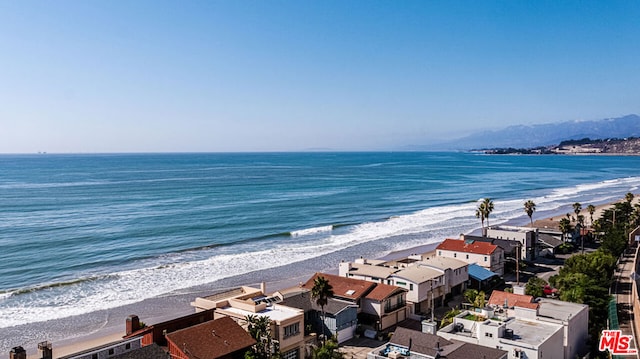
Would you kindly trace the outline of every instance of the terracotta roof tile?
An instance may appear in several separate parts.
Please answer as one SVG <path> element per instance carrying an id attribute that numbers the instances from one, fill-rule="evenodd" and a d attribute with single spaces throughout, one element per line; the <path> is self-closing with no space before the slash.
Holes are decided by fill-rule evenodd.
<path id="1" fill-rule="evenodd" d="M 376 283 L 351 278 L 341 277 L 340 276 L 322 273 L 315 273 L 313 277 L 308 280 L 302 287 L 311 290 L 313 287 L 315 279 L 320 276 L 324 277 L 328 281 L 332 288 L 334 293 L 334 297 L 345 298 L 345 299 L 354 300 L 360 299 L 366 295 L 375 287 Z"/>
<path id="2" fill-rule="evenodd" d="M 215 359 L 235 352 L 241 350 L 250 348 L 256 341 L 240 326 L 232 319 L 228 317 L 217 319 L 184 329 L 173 332 L 166 335 L 167 340 L 189 357 L 200 359 Z"/>
<path id="3" fill-rule="evenodd" d="M 446 239 L 435 248 L 438 250 L 444 250 L 460 252 L 479 254 L 488 255 L 492 253 L 499 247 L 495 245 L 487 242 L 473 241 L 468 241 L 456 239 Z"/>
<path id="4" fill-rule="evenodd" d="M 370 293 L 366 295 L 366 298 L 377 301 L 381 301 L 397 293 L 402 292 L 406 292 L 407 290 L 396 286 L 379 283 L 375 287 Z"/>
<path id="5" fill-rule="evenodd" d="M 534 298 L 529 295 L 522 295 L 496 290 L 494 290 L 491 295 L 488 302 L 489 305 L 502 306 L 506 305 L 509 307 L 513 307 L 518 301 L 520 304 L 522 306 L 526 303 L 532 303 Z"/>
<path id="6" fill-rule="evenodd" d="M 530 309 L 537 309 L 539 305 L 538 303 L 527 302 L 519 300 L 515 302 L 514 307 L 520 307 Z"/>

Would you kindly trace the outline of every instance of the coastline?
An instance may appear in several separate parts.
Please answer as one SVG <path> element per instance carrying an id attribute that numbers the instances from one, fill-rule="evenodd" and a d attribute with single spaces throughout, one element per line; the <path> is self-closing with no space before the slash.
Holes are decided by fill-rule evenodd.
<path id="1" fill-rule="evenodd" d="M 193 309 L 189 304 L 196 296 L 212 294 L 212 288 L 206 284 L 183 293 L 177 293 L 172 295 L 149 299 L 127 306 L 85 314 L 75 317 L 59 320 L 70 334 L 65 338 L 52 341 L 54 358 L 72 354 L 120 340 L 124 334 L 125 318 L 131 314 L 138 314 L 139 309 L 144 308 L 144 317 L 140 318 L 147 323 L 157 323 L 192 313 Z M 294 263 L 286 266 L 280 271 L 289 274 L 270 280 L 265 280 L 268 293 L 295 286 L 305 281 L 317 271 L 321 271 L 333 274 L 337 273 L 337 264 L 329 262 L 324 265 L 305 265 L 305 263 Z M 534 227 L 549 228 L 557 224 L 560 219 L 565 218 L 565 213 L 574 213 L 570 203 L 555 210 L 543 212 L 542 218 L 533 221 Z M 414 253 L 424 253 L 434 250 L 440 242 L 436 242 L 412 247 L 396 251 L 388 252 L 375 258 L 386 260 L 392 260 L 402 258 Z M 36 343 L 48 339 L 44 338 L 30 343 L 16 343 L 11 347 L 22 345 L 27 352 L 28 358 L 40 358 Z M 92 318 L 96 321 L 102 323 L 98 328 L 86 331 L 84 335 L 82 326 L 77 326 L 79 330 L 74 332 L 74 325 Z M 500 224 L 527 227 L 531 226 L 529 219 L 523 212 L 522 216 Z M 602 204 L 593 204 L 596 208 L 593 218 L 599 218 L 603 211 L 619 201 Z M 246 278 L 245 285 L 254 286 L 260 285 L 255 280 L 255 272 L 240 276 Z M 44 323 L 35 323 L 16 327 L 15 332 L 19 332 L 24 328 L 28 330 L 38 326 Z M 0 334 L 12 332 L 11 328 L 0 329 Z M 223 289 L 218 286 L 217 291 L 225 290 L 223 279 Z M 584 203 L 583 214 L 589 203 Z M 588 222 L 589 214 L 585 213 Z M 235 287 L 230 285 L 226 288 Z"/>

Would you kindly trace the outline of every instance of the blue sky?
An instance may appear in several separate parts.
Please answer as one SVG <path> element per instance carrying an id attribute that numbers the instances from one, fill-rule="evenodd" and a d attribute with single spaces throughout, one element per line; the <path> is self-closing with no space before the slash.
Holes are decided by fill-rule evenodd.
<path id="1" fill-rule="evenodd" d="M 274 151 L 293 151 L 314 148 L 341 150 L 377 150 L 427 144 L 482 129 L 502 128 L 510 125 L 598 119 L 640 112 L 640 1 L 228 1 L 0 1 L 0 153 L 73 152 Z"/>

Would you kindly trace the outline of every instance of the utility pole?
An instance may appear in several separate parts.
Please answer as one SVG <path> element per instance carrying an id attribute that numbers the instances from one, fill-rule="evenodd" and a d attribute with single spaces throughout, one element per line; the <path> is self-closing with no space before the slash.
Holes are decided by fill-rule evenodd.
<path id="1" fill-rule="evenodd" d="M 520 285 L 519 280 L 519 260 L 521 249 L 521 245 L 519 241 L 518 244 L 516 256 L 516 279 L 518 287 Z"/>

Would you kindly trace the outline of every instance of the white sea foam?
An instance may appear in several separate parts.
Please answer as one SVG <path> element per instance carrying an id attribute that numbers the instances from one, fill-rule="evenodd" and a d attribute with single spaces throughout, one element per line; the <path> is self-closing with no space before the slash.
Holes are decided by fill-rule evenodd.
<path id="1" fill-rule="evenodd" d="M 291 237 L 298 237 L 310 235 L 314 234 L 330 232 L 334 229 L 332 225 L 327 225 L 329 226 L 323 226 L 305 229 L 295 231 L 291 232 Z"/>

